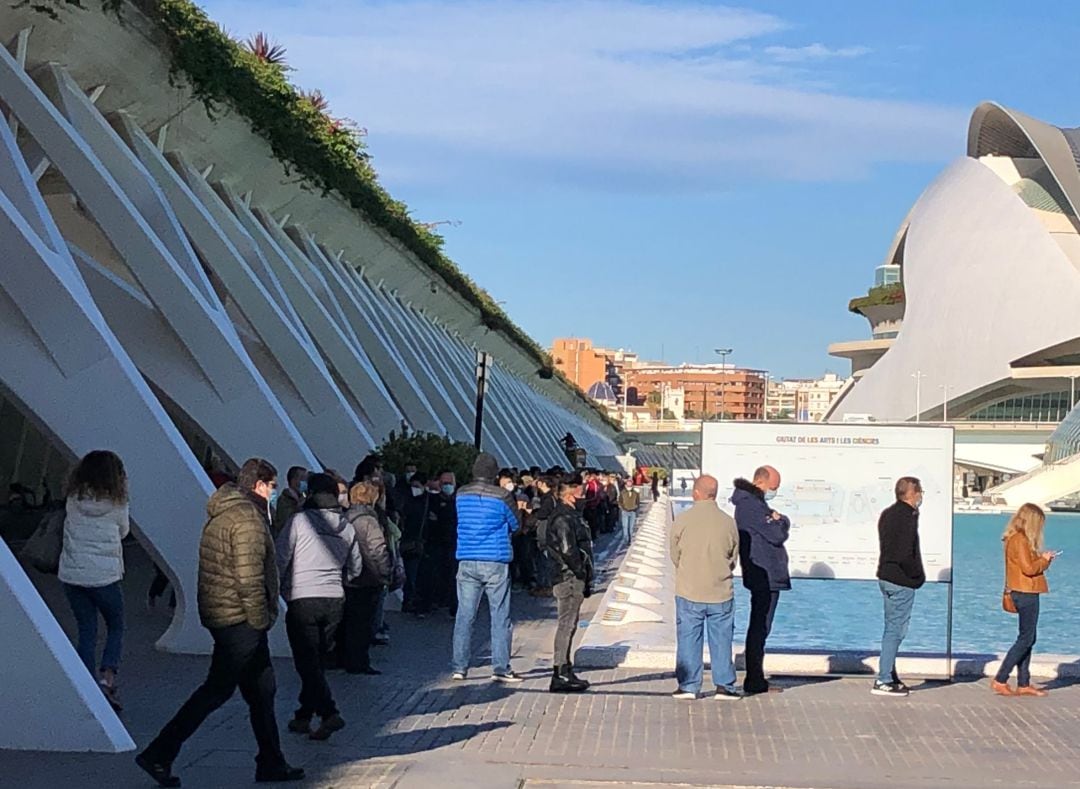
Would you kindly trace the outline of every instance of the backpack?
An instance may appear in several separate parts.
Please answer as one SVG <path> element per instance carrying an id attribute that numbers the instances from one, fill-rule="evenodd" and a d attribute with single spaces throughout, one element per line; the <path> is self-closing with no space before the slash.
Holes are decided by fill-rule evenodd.
<path id="1" fill-rule="evenodd" d="M 21 552 L 21 557 L 40 572 L 54 575 L 58 573 L 63 544 L 63 537 L 66 514 L 65 509 L 58 509 L 48 513 L 43 517 L 34 533 L 28 538 Z"/>

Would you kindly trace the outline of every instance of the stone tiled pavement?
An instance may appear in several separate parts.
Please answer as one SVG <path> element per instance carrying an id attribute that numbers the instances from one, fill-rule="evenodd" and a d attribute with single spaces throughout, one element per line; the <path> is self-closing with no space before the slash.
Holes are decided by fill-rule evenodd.
<path id="1" fill-rule="evenodd" d="M 444 613 L 420 620 L 391 613 L 393 644 L 374 652 L 382 677 L 332 676 L 332 684 L 349 727 L 324 744 L 282 733 L 288 758 L 308 769 L 310 787 L 472 787 L 703 786 L 770 786 L 858 789 L 878 787 L 1080 787 L 1080 686 L 1058 686 L 1048 699 L 1006 700 L 991 696 L 986 683 L 920 684 L 906 701 L 870 697 L 866 679 L 781 680 L 787 692 L 728 703 L 705 699 L 690 703 L 670 700 L 671 675 L 620 669 L 587 672 L 595 689 L 579 697 L 556 697 L 546 692 L 551 650 L 553 603 L 515 596 L 515 667 L 529 679 L 512 689 L 489 682 L 487 668 L 476 668 L 466 683 L 450 683 L 445 674 L 452 624 Z M 146 568 L 131 560 L 130 634 L 123 688 L 127 709 L 123 717 L 137 743 L 144 744 L 201 680 L 208 659 L 155 653 L 150 645 L 166 619 L 142 613 L 140 591 L 145 588 Z M 235 787 L 251 783 L 254 745 L 239 696 L 208 721 L 182 752 L 177 767 L 187 787 Z M 0 752 L 0 787 L 148 787 L 128 754 L 116 756 Z M 290 662 L 277 662 L 279 720 L 286 720 L 298 688 Z M 478 622 L 477 654 L 486 655 L 485 619 Z M 52 602 L 56 591 L 42 587 Z"/>

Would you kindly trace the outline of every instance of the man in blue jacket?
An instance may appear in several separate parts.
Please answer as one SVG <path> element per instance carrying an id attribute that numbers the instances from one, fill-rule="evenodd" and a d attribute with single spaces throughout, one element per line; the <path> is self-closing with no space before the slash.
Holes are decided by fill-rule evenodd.
<path id="1" fill-rule="evenodd" d="M 768 502 L 774 497 L 781 481 L 778 471 L 769 465 L 756 469 L 752 482 L 741 478 L 734 481 L 735 490 L 730 501 L 735 505 L 735 518 L 739 534 L 740 561 L 743 585 L 751 593 L 751 607 L 745 646 L 746 671 L 743 688 L 747 695 L 769 692 L 780 692 L 780 688 L 771 688 L 765 677 L 763 665 L 767 638 L 771 630 L 780 592 L 791 588 L 786 545 L 790 530 L 790 520 L 774 510 Z"/>
<path id="2" fill-rule="evenodd" d="M 497 460 L 489 453 L 481 453 L 473 465 L 473 481 L 458 490 L 456 504 L 458 526 L 456 557 L 458 561 L 457 586 L 458 605 L 453 638 L 452 673 L 455 680 L 465 680 L 472 650 L 472 630 L 482 594 L 487 596 L 490 614 L 493 681 L 520 682 L 520 678 L 511 670 L 510 661 L 512 630 L 510 615 L 510 564 L 512 559 L 511 536 L 518 528 L 517 503 L 511 493 L 494 484 L 499 468 Z"/>

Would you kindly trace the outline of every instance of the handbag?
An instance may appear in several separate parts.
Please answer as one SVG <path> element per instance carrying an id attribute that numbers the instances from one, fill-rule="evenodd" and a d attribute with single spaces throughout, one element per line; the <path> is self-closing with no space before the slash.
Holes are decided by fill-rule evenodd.
<path id="1" fill-rule="evenodd" d="M 21 557 L 37 570 L 41 572 L 54 575 L 58 573 L 63 543 L 63 536 L 66 513 L 64 509 L 57 509 L 45 515 L 34 532 L 27 540 L 21 552 Z"/>
<path id="2" fill-rule="evenodd" d="M 1006 612 L 1012 614 L 1017 614 L 1017 609 L 1015 603 L 1011 595 L 1011 590 L 1006 586 L 1004 589 L 1002 599 L 1002 609 Z"/>

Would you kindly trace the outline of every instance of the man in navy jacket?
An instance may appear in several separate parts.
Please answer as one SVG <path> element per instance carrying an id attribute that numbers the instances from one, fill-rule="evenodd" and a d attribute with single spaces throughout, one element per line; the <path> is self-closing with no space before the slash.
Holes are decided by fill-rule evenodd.
<path id="1" fill-rule="evenodd" d="M 735 518 L 739 533 L 740 561 L 743 585 L 751 593 L 751 608 L 745 644 L 746 671 L 743 688 L 748 695 L 772 691 L 779 692 L 779 688 L 771 688 L 765 677 L 763 665 L 767 638 L 771 630 L 780 592 L 791 588 L 786 545 L 790 530 L 790 520 L 771 508 L 769 503 L 780 485 L 780 475 L 772 466 L 763 466 L 755 471 L 752 481 L 737 478 L 731 500 L 735 507 Z"/>
<path id="2" fill-rule="evenodd" d="M 452 670 L 454 680 L 465 680 L 471 655 L 473 625 L 482 595 L 487 597 L 491 622 L 492 680 L 504 682 L 521 682 L 511 669 L 510 662 L 512 631 L 510 615 L 510 563 L 512 559 L 511 536 L 518 528 L 517 503 L 511 493 L 494 484 L 499 468 L 497 460 L 489 453 L 481 453 L 473 465 L 473 481 L 458 490 L 456 499 L 457 519 L 457 585 L 458 607 L 454 627 Z"/>

